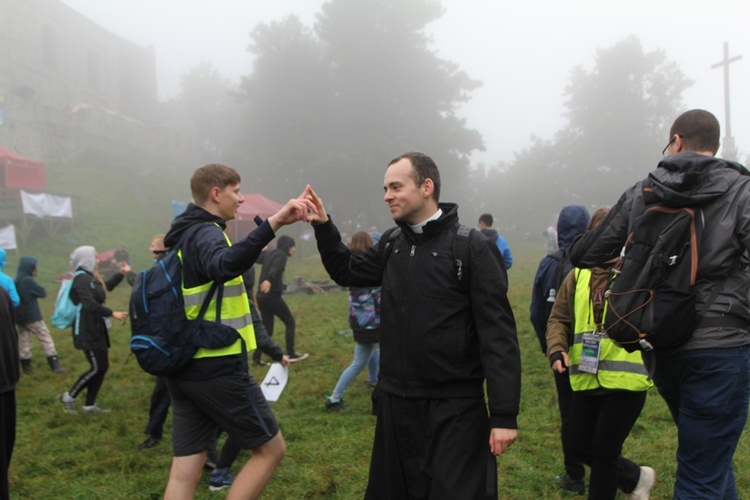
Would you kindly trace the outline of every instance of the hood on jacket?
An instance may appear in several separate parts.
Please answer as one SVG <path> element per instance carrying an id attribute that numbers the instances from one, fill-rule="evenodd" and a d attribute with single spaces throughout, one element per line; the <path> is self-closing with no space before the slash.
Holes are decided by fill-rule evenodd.
<path id="1" fill-rule="evenodd" d="M 186 230 L 196 224 L 201 223 L 217 223 L 223 230 L 226 226 L 226 222 L 220 217 L 212 214 L 191 202 L 185 211 L 174 219 L 170 228 L 164 239 L 164 244 L 166 248 L 171 248 L 177 245 Z"/>
<path id="2" fill-rule="evenodd" d="M 731 161 L 690 151 L 686 151 L 665 157 L 659 164 L 656 170 L 648 174 L 653 186 L 653 193 L 657 199 L 666 204 L 673 206 L 699 206 L 716 199 L 725 194 L 737 180 L 741 176 L 750 174 L 742 165 Z"/>
<path id="3" fill-rule="evenodd" d="M 287 256 L 291 248 L 296 246 L 295 241 L 292 237 L 286 235 L 282 235 L 278 240 L 277 244 L 277 248 L 286 252 Z"/>
<path id="4" fill-rule="evenodd" d="M 569 205 L 563 207 L 558 217 L 557 226 L 557 232 L 558 246 L 560 250 L 565 251 L 572 242 L 577 236 L 586 232 L 590 219 L 590 214 L 584 205 Z"/>
<path id="5" fill-rule="evenodd" d="M 71 269 L 75 270 L 80 268 L 91 273 L 94 272 L 97 257 L 95 248 L 92 246 L 79 246 L 70 255 L 70 263 Z"/>
<path id="6" fill-rule="evenodd" d="M 16 280 L 29 276 L 33 276 L 33 272 L 36 267 L 37 263 L 37 259 L 33 257 L 29 256 L 22 256 L 19 262 L 17 271 Z"/>
<path id="7" fill-rule="evenodd" d="M 4 249 L 0 249 L 0 270 L 2 270 L 6 265 L 6 252 Z"/>
<path id="8" fill-rule="evenodd" d="M 488 239 L 493 242 L 496 242 L 498 238 L 498 234 L 497 230 L 490 228 L 483 228 L 485 229 L 480 229 L 480 232 Z"/>

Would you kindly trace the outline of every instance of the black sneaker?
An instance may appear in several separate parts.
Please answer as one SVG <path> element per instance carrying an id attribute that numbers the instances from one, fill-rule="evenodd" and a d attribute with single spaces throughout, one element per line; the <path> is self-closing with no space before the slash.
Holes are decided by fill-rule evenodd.
<path id="1" fill-rule="evenodd" d="M 555 476 L 555 481 L 559 487 L 567 491 L 574 493 L 578 495 L 583 495 L 585 492 L 585 486 L 583 478 L 579 479 L 572 479 L 569 475 L 565 474 L 566 475 L 561 475 Z"/>
<path id="2" fill-rule="evenodd" d="M 261 367 L 270 366 L 270 363 L 265 361 L 260 360 L 258 361 L 254 361 L 253 360 L 252 365 L 256 367 Z"/>
<path id="3" fill-rule="evenodd" d="M 294 354 L 288 355 L 290 363 L 295 362 L 301 361 L 308 358 L 310 354 L 306 353 L 301 354 L 295 353 Z"/>
<path id="4" fill-rule="evenodd" d="M 229 468 L 222 468 L 216 469 L 210 472 L 209 479 L 209 491 L 220 491 L 231 486 L 234 480 L 234 476 L 230 472 Z"/>
<path id="5" fill-rule="evenodd" d="M 154 447 L 160 443 L 161 439 L 150 436 L 145 440 L 145 441 L 138 446 L 138 450 L 142 451 L 143 450 L 149 449 Z"/>
<path id="6" fill-rule="evenodd" d="M 326 409 L 336 411 L 344 410 L 347 408 L 344 403 L 343 399 L 337 401 L 333 401 L 329 395 L 326 400 L 325 405 Z"/>

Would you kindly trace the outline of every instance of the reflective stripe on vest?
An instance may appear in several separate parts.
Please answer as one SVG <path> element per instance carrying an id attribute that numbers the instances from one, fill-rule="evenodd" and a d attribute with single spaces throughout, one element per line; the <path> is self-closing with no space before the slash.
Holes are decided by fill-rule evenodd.
<path id="1" fill-rule="evenodd" d="M 248 297 L 242 276 L 238 276 L 224 283 L 221 305 L 221 324 L 230 326 L 238 331 L 245 343 L 248 352 L 256 348 L 256 343 Z M 182 290 L 186 317 L 191 320 L 198 317 L 202 305 L 207 296 L 213 282 L 208 283 L 194 287 L 186 288 L 183 281 Z M 216 349 L 199 348 L 193 359 L 242 354 L 242 341 L 238 340 L 233 344 L 227 347 Z M 214 321 L 216 316 L 218 288 L 212 297 L 204 316 L 205 320 Z M 226 233 L 222 233 L 230 247 L 231 242 Z M 182 251 L 178 250 L 178 255 L 182 263 Z"/>
<path id="2" fill-rule="evenodd" d="M 578 370 L 581 357 L 584 333 L 591 333 L 597 328 L 593 318 L 593 307 L 590 286 L 592 272 L 588 269 L 576 269 L 574 341 L 569 350 L 570 366 L 570 378 L 571 388 L 575 391 L 583 391 L 601 388 L 616 390 L 639 391 L 647 390 L 654 385 L 648 378 L 640 351 L 629 353 L 615 344 L 608 338 L 601 338 L 598 368 L 596 375 Z"/>

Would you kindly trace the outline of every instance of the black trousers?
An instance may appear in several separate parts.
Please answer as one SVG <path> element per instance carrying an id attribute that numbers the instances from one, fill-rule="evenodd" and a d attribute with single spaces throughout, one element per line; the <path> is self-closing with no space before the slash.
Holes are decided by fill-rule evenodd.
<path id="1" fill-rule="evenodd" d="M 163 435 L 163 426 L 167 418 L 171 400 L 168 390 L 165 377 L 156 377 L 155 384 L 150 401 L 149 416 L 149 420 L 145 429 L 145 434 L 156 439 L 161 439 Z"/>
<path id="2" fill-rule="evenodd" d="M 603 500 L 614 499 L 618 488 L 629 494 L 636 486 L 640 476 L 640 466 L 621 456 L 623 444 L 640 414 L 646 400 L 647 391 L 631 392 L 619 391 L 606 394 L 590 395 L 574 391 L 569 416 L 570 430 L 569 453 L 590 466 L 589 499 Z"/>
<path id="3" fill-rule="evenodd" d="M 82 374 L 69 392 L 72 398 L 76 398 L 79 393 L 86 387 L 87 391 L 85 406 L 90 406 L 94 405 L 98 394 L 109 366 L 108 355 L 108 350 L 85 350 L 84 353 L 92 368 Z"/>
<path id="4" fill-rule="evenodd" d="M 570 385 L 569 369 L 562 373 L 554 372 L 555 382 L 558 399 L 558 404 L 561 420 L 561 439 L 563 447 L 564 465 L 566 474 L 573 479 L 583 479 L 585 474 L 584 464 L 578 459 L 570 454 L 570 442 L 571 438 L 570 433 L 570 407 L 573 395 L 573 392 Z"/>
<path id="5" fill-rule="evenodd" d="M 10 499 L 8 473 L 15 442 L 16 432 L 16 405 L 15 390 L 0 393 L 0 499 Z"/>
<path id="6" fill-rule="evenodd" d="M 283 322 L 286 328 L 285 337 L 287 354 L 291 355 L 295 354 L 295 338 L 296 322 L 286 302 L 280 297 L 265 295 L 259 295 L 257 299 L 262 321 L 269 336 L 272 337 L 274 332 L 274 320 L 276 316 Z"/>

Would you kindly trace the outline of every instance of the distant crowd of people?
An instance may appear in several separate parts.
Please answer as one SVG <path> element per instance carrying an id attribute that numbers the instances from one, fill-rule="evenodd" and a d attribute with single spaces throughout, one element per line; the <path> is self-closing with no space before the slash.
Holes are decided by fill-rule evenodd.
<path id="1" fill-rule="evenodd" d="M 171 248 L 181 248 L 182 292 L 194 304 L 209 303 L 203 319 L 233 326 L 239 336 L 231 346 L 215 349 L 201 348 L 177 376 L 156 377 L 141 451 L 159 445 L 170 404 L 172 408 L 172 462 L 165 499 L 193 498 L 204 467 L 210 465 L 210 489 L 228 488 L 232 498 L 259 498 L 287 451 L 277 420 L 248 366 L 265 364 L 261 352 L 286 367 L 309 356 L 296 347 L 296 321 L 283 297 L 286 262 L 295 252 L 295 239 L 281 235 L 274 250 L 264 251 L 282 227 L 302 221 L 312 226 L 322 263 L 334 282 L 349 289 L 348 318 L 355 344 L 353 358 L 323 405 L 331 411 L 345 410 L 344 395 L 357 376 L 367 369 L 376 420 L 365 499 L 498 498 L 497 460 L 517 439 L 521 384 L 521 363 L 515 318 L 508 297 L 507 271 L 514 263 L 508 243 L 493 227 L 492 214 L 482 214 L 475 229 L 459 222 L 457 204 L 440 202 L 441 175 L 433 159 L 414 151 L 394 158 L 385 169 L 384 200 L 396 225 L 382 233 L 357 230 L 347 243 L 326 211 L 324 201 L 310 185 L 243 239 L 232 243 L 223 231 L 243 201 L 239 174 L 231 167 L 212 163 L 194 171 L 190 183 L 193 201 L 164 234 L 154 236 L 150 249 L 155 263 Z M 530 318 L 553 375 L 559 406 L 564 472 L 550 480 L 564 490 L 594 499 L 614 499 L 619 489 L 630 500 L 649 499 L 658 474 L 622 456 L 623 445 L 644 407 L 647 392 L 654 384 L 668 406 L 677 429 L 678 441 L 674 498 L 738 498 L 732 459 L 747 419 L 750 396 L 750 272 L 746 263 L 750 249 L 750 174 L 742 165 L 715 157 L 719 147 L 719 123 L 710 112 L 694 109 L 679 116 L 671 127 L 664 158 L 648 176 L 648 196 L 667 206 L 690 206 L 701 212 L 700 255 L 694 289 L 701 319 L 687 344 L 675 350 L 646 356 L 625 349 L 608 338 L 604 325 L 610 275 L 638 215 L 646 209 L 643 181 L 626 190 L 615 205 L 590 212 L 582 204 L 562 207 L 555 226 L 546 229 L 548 253 L 540 263 L 533 283 Z M 47 294 L 35 280 L 37 260 L 23 256 L 15 282 L 0 271 L 0 433 L 7 437 L 0 448 L 0 498 L 9 497 L 7 475 L 15 433 L 15 387 L 21 371 L 32 374 L 30 346 L 36 335 L 53 372 L 64 371 L 36 301 Z M 82 350 L 90 366 L 59 399 L 65 411 L 76 414 L 80 393 L 87 390 L 83 414 L 103 413 L 95 402 L 108 368 L 109 320 L 125 321 L 127 312 L 108 309 L 105 296 L 131 272 L 126 256 L 106 282 L 99 276 L 95 248 L 81 245 L 71 254 L 72 298 L 82 309 L 72 328 L 75 349 Z M 276 316 L 285 326 L 285 351 L 272 340 Z M 241 449 L 253 452 L 235 476 L 230 469 Z M 263 256 L 256 295 L 254 265 Z M 222 300 L 211 295 L 212 283 L 220 284 Z M 228 435 L 220 451 L 215 444 L 220 433 Z M 185 308 L 189 320 L 198 316 L 197 310 Z M 5 265 L 5 252 L 0 250 L 0 269 Z"/>

